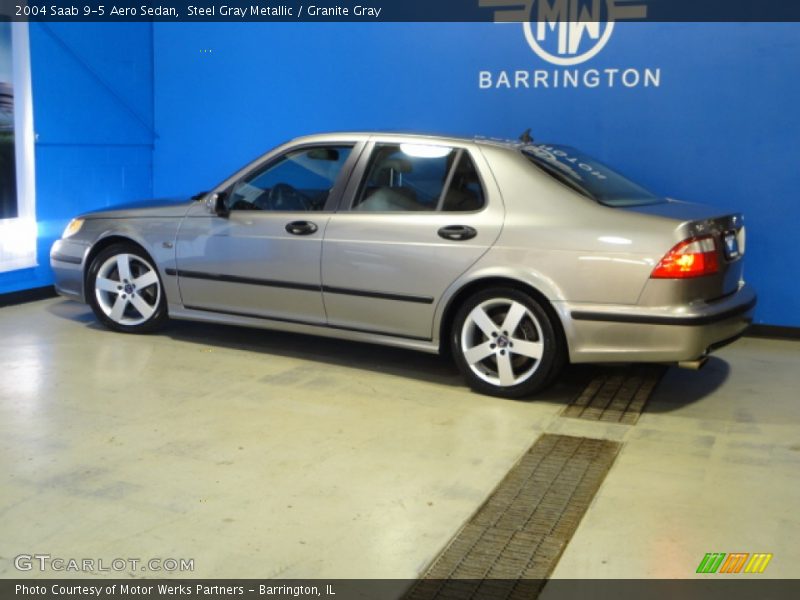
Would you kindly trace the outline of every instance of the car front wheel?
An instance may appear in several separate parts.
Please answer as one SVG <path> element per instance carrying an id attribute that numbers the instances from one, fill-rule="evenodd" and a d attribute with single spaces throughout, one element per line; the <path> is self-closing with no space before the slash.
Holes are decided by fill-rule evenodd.
<path id="1" fill-rule="evenodd" d="M 514 288 L 492 288 L 473 295 L 457 310 L 452 329 L 451 346 L 457 366 L 471 388 L 485 394 L 509 398 L 517 398 L 530 395 L 542 389 L 552 381 L 562 366 L 564 353 L 563 344 L 546 310 L 530 295 Z"/>
<path id="2" fill-rule="evenodd" d="M 129 333 L 143 333 L 155 330 L 162 326 L 167 319 L 166 302 L 160 278 L 156 269 L 143 251 L 133 244 L 115 244 L 100 252 L 92 261 L 87 280 L 88 300 L 95 314 L 102 323 L 112 330 Z"/>

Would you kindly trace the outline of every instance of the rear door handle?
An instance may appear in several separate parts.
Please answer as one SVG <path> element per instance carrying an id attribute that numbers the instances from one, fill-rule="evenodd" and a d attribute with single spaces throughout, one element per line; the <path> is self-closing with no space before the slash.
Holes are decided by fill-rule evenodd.
<path id="1" fill-rule="evenodd" d="M 310 235 L 318 231 L 318 227 L 315 223 L 308 221 L 295 221 L 287 224 L 285 228 L 287 232 L 293 235 Z"/>
<path id="2" fill-rule="evenodd" d="M 472 227 L 460 225 L 441 227 L 438 231 L 438 235 L 443 238 L 454 241 L 464 241 L 469 240 L 477 236 L 477 231 Z"/>

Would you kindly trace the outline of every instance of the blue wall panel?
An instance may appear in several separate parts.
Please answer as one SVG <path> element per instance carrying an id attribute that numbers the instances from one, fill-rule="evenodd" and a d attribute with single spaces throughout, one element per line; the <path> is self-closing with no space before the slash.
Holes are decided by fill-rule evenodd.
<path id="1" fill-rule="evenodd" d="M 520 24 L 381 24 L 375 25 L 275 24 L 156 24 L 154 29 L 156 142 L 154 153 L 154 190 L 159 195 L 190 193 L 213 185 L 243 163 L 289 137 L 320 131 L 343 129 L 409 129 L 514 137 L 530 126 L 538 139 L 572 144 L 612 164 L 661 194 L 743 211 L 748 223 L 747 277 L 760 291 L 757 322 L 800 327 L 800 314 L 795 309 L 800 292 L 800 278 L 792 257 L 800 214 L 796 197 L 800 185 L 799 152 L 800 128 L 800 24 L 618 24 L 606 46 L 594 58 L 566 70 L 599 70 L 606 80 L 596 87 L 553 88 L 552 71 L 562 69 L 544 61 L 528 46 Z M 550 88 L 480 89 L 479 72 L 491 71 L 495 81 L 502 72 L 547 70 Z M 620 82 L 620 72 L 629 69 L 659 73 L 661 85 L 627 87 Z M 620 69 L 611 87 L 604 69 Z"/>
<path id="2" fill-rule="evenodd" d="M 404 129 L 514 137 L 529 126 L 538 139 L 572 144 L 612 164 L 662 194 L 743 211 L 748 221 L 747 277 L 760 291 L 757 322 L 800 327 L 800 316 L 793 308 L 800 293 L 800 278 L 791 259 L 800 213 L 795 197 L 799 184 L 800 98 L 800 24 L 618 24 L 606 46 L 594 58 L 573 67 L 556 67 L 534 54 L 519 25 L 469 24 L 161 24 L 34 24 L 30 26 L 37 170 L 37 211 L 40 231 L 38 268 L 0 274 L 0 293 L 52 283 L 46 254 L 69 217 L 79 212 L 147 196 L 192 193 L 213 185 L 243 163 L 290 137 L 319 131 L 343 129 Z M 495 83 L 503 70 L 513 79 L 515 71 L 546 71 L 550 88 L 480 88 L 480 71 L 489 71 Z M 553 73 L 564 69 L 584 75 L 591 70 L 619 69 L 613 87 L 605 80 L 596 87 L 553 87 Z M 658 71 L 660 86 L 625 88 L 619 73 L 627 69 Z"/>
<path id="3" fill-rule="evenodd" d="M 39 267 L 0 274 L 0 293 L 52 284 L 52 276 L 49 266 L 49 248 L 72 216 L 88 210 L 152 195 L 153 94 L 152 89 L 152 27 L 148 24 L 51 24 L 30 24 L 30 37 L 36 170 Z"/>

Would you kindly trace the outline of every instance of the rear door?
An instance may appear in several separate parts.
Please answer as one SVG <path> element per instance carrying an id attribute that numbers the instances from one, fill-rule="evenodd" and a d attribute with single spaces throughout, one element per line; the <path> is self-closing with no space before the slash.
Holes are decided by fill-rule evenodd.
<path id="1" fill-rule="evenodd" d="M 330 326 L 422 340 L 431 339 L 434 310 L 446 289 L 487 251 L 500 235 L 504 216 L 502 200 L 484 158 L 474 145 L 451 144 L 400 138 L 373 138 L 365 151 L 345 194 L 342 207 L 330 218 L 325 235 L 322 259 L 323 297 Z"/>

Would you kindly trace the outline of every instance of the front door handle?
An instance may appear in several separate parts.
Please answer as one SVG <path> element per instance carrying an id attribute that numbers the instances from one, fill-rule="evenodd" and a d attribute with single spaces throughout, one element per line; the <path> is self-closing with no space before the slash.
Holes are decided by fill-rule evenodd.
<path id="1" fill-rule="evenodd" d="M 308 221 L 295 221 L 287 224 L 285 228 L 287 232 L 293 235 L 310 235 L 318 231 L 318 227 L 315 223 Z"/>
<path id="2" fill-rule="evenodd" d="M 445 239 L 456 241 L 464 241 L 469 240 L 477 236 L 477 231 L 472 227 L 460 225 L 441 227 L 438 231 L 439 236 Z"/>

